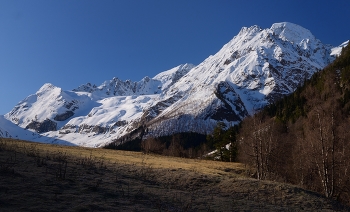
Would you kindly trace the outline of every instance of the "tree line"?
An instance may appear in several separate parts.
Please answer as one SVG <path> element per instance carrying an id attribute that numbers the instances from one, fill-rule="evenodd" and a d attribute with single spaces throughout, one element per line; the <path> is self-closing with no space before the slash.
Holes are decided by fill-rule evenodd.
<path id="1" fill-rule="evenodd" d="M 237 138 L 238 148 L 238 161 L 249 164 L 254 171 L 256 178 L 282 181 L 300 185 L 305 188 L 321 193 L 327 197 L 340 200 L 346 204 L 350 204 L 350 115 L 350 50 L 349 46 L 342 50 L 341 56 L 323 70 L 314 75 L 292 94 L 268 106 L 260 112 L 244 120 Z"/>
<path id="2" fill-rule="evenodd" d="M 320 72 L 316 73 L 293 93 L 269 105 L 253 116 L 245 118 L 241 124 L 236 126 L 228 126 L 223 122 L 219 122 L 211 134 L 207 135 L 189 132 L 179 133 L 172 135 L 155 138 L 137 139 L 125 143 L 125 145 L 131 145 L 133 150 L 179 157 L 200 158 L 206 157 L 217 160 L 233 162 L 238 161 L 249 165 L 254 176 L 260 180 L 272 180 L 296 184 L 310 190 L 318 192 L 330 198 L 338 200 L 350 205 L 350 132 L 349 128 L 350 124 L 350 46 L 344 48 L 341 55 L 335 61 Z M 123 145 L 116 146 L 125 149 L 131 148 Z"/>

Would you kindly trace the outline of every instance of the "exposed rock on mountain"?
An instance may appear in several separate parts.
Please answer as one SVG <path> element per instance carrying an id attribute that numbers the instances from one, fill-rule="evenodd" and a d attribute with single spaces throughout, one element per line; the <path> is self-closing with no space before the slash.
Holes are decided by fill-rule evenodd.
<path id="1" fill-rule="evenodd" d="M 55 121 L 64 121 L 73 116 L 74 114 L 75 113 L 71 111 L 67 111 L 61 114 L 57 114 L 54 118 Z"/>
<path id="2" fill-rule="evenodd" d="M 30 129 L 34 130 L 38 133 L 42 133 L 52 131 L 56 131 L 57 129 L 57 123 L 52 121 L 49 119 L 45 119 L 44 121 L 40 122 L 36 121 L 32 121 L 31 123 L 26 126 L 26 129 Z"/>
<path id="3" fill-rule="evenodd" d="M 285 22 L 273 24 L 269 29 L 263 29 L 258 26 L 243 27 L 238 34 L 214 55 L 210 56 L 197 66 L 189 64 L 182 65 L 161 73 L 152 78 L 146 77 L 139 82 L 123 81 L 117 78 L 107 81 L 98 86 L 88 83 L 70 91 L 64 91 L 60 88 L 47 83 L 35 94 L 28 97 L 15 106 L 13 110 L 5 115 L 6 119 L 23 128 L 28 128 L 41 133 L 46 139 L 37 136 L 31 140 L 46 142 L 52 142 L 58 139 L 68 141 L 73 144 L 85 146 L 101 146 L 121 138 L 136 137 L 142 135 L 142 137 L 167 135 L 177 132 L 191 131 L 205 134 L 211 132 L 218 121 L 223 121 L 230 124 L 237 124 L 245 117 L 284 95 L 291 93 L 308 78 L 331 62 L 339 53 L 339 47 L 333 48 L 329 45 L 325 45 L 313 36 L 309 30 L 294 24 Z M 47 123 L 50 119 L 52 128 L 42 129 L 38 123 Z M 58 128 L 53 128 L 55 122 Z M 132 132 L 134 136 L 127 136 Z"/>

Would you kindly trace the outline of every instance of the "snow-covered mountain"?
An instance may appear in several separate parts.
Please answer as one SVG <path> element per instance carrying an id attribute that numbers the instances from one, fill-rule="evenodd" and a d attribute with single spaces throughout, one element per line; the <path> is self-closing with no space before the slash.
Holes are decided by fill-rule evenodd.
<path id="1" fill-rule="evenodd" d="M 331 55 L 332 56 L 339 56 L 341 54 L 342 48 L 346 47 L 349 43 L 349 40 L 342 43 L 342 44 L 337 47 L 332 48 Z"/>
<path id="2" fill-rule="evenodd" d="M 334 60 L 336 56 L 340 54 L 342 46 L 346 46 L 348 41 L 337 47 L 323 44 L 311 34 L 309 30 L 294 24 L 285 22 L 273 24 L 269 29 L 263 29 L 258 26 L 243 27 L 237 35 L 214 55 L 210 56 L 197 66 L 189 64 L 182 65 L 161 73 L 152 78 L 146 77 L 139 82 L 123 81 L 117 78 L 107 81 L 98 86 L 88 83 L 70 91 L 64 91 L 60 88 L 50 84 L 43 85 L 36 94 L 31 95 L 16 105 L 13 110 L 6 114 L 3 119 L 10 120 L 4 125 L 0 118 L 0 132 L 6 132 L 14 137 L 22 137 L 19 132 L 23 128 L 32 131 L 25 139 L 46 142 L 98 147 L 113 142 L 117 143 L 138 136 L 158 136 L 181 132 L 190 131 L 202 133 L 210 133 L 218 120 L 233 124 L 239 123 L 243 118 L 261 108 L 270 102 L 292 92 L 305 80 Z M 8 131 L 9 122 L 16 124 Z"/>

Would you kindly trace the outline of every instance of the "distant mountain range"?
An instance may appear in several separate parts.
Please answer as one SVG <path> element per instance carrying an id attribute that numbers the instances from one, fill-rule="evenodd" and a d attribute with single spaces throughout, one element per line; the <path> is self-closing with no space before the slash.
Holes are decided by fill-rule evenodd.
<path id="1" fill-rule="evenodd" d="M 283 96 L 292 92 L 307 79 L 330 63 L 340 54 L 342 47 L 348 45 L 349 40 L 337 47 L 324 44 L 313 36 L 309 30 L 295 24 L 284 22 L 273 24 L 269 29 L 263 29 L 258 26 L 243 27 L 238 34 L 215 54 L 210 56 L 198 65 L 184 64 L 160 73 L 153 78 L 145 77 L 140 82 L 124 81 L 117 78 L 106 81 L 98 86 L 88 83 L 70 91 L 64 91 L 60 88 L 48 83 L 43 85 L 35 94 L 29 96 L 20 102 L 8 113 L 0 117 L 0 137 L 12 137 L 41 142 L 94 147 L 99 147 L 114 142 L 118 145 L 122 137 L 125 142 L 135 137 L 144 137 L 168 135 L 179 132 L 195 132 L 205 134 L 210 133 L 218 121 L 223 121 L 230 125 L 239 123 L 242 119 Z"/>

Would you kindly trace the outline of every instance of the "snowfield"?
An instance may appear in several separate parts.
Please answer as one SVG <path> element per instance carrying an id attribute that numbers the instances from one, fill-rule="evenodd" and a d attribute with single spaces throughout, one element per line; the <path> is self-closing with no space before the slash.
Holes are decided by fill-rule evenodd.
<path id="1" fill-rule="evenodd" d="M 82 85 L 71 91 L 65 91 L 49 83 L 43 85 L 36 93 L 29 96 L 20 102 L 8 113 L 0 117 L 0 137 L 11 137 L 48 143 L 96 147 L 100 147 L 110 143 L 139 129 L 147 129 L 147 133 L 143 132 L 142 137 L 167 135 L 178 132 L 192 131 L 205 134 L 211 132 L 218 121 L 224 121 L 229 125 L 238 123 L 245 117 L 284 95 L 291 93 L 305 80 L 334 60 L 341 52 L 342 47 L 348 45 L 349 40 L 337 47 L 323 44 L 320 40 L 316 39 L 309 30 L 295 24 L 284 22 L 274 24 L 269 28 L 263 29 L 258 26 L 243 27 L 238 34 L 215 54 L 210 56 L 198 65 L 184 64 L 158 74 L 154 78 L 146 77 L 138 82 L 126 81 L 115 78 L 104 82 L 99 86 L 89 83 Z"/>

